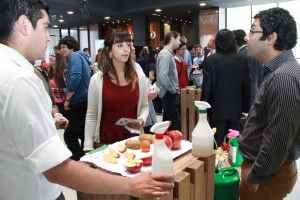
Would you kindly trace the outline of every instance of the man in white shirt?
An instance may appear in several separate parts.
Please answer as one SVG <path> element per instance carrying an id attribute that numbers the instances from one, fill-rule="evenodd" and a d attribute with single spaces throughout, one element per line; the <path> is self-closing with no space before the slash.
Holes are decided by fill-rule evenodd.
<path id="1" fill-rule="evenodd" d="M 63 144 L 57 134 L 51 114 L 51 101 L 45 90 L 42 82 L 34 73 L 32 62 L 39 59 L 44 58 L 50 36 L 48 32 L 49 23 L 48 14 L 48 8 L 41 0 L 0 0 L 0 7 L 0 86 L 0 163 L 0 199 L 24 199 L 45 200 L 64 199 L 59 184 L 63 185 L 82 192 L 98 194 L 127 194 L 142 197 L 162 196 L 168 194 L 174 184 L 164 182 L 172 177 L 165 175 L 152 175 L 148 173 L 143 173 L 133 178 L 114 176 L 101 171 L 93 169 L 69 159 L 71 153 Z"/>

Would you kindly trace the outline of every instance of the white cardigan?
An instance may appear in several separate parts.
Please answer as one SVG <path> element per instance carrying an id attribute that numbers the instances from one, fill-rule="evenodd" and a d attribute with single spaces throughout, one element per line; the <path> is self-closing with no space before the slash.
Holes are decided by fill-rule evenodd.
<path id="1" fill-rule="evenodd" d="M 100 143 L 99 133 L 100 127 L 100 118 L 101 120 L 103 101 L 102 103 L 103 81 L 103 73 L 100 71 L 92 76 L 89 86 L 88 95 L 88 105 L 85 124 L 85 131 L 84 150 L 86 151 L 94 149 L 93 142 Z M 145 123 L 147 119 L 149 112 L 148 100 L 147 93 L 148 88 L 146 83 L 147 83 L 144 73 L 139 70 L 136 70 L 137 72 L 139 83 L 139 97 L 137 109 L 137 113 L 138 119 L 142 119 Z"/>

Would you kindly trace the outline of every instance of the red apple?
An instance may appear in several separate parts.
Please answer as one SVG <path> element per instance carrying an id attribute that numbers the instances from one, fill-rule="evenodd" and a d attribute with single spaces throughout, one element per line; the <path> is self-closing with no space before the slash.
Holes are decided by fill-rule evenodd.
<path id="1" fill-rule="evenodd" d="M 124 163 L 124 167 L 126 167 L 126 170 L 131 173 L 136 173 L 140 171 L 142 167 L 143 163 L 143 161 L 141 160 L 128 160 L 128 161 Z"/>
<path id="2" fill-rule="evenodd" d="M 181 148 L 182 134 L 179 130 L 171 130 L 173 131 L 168 131 L 166 134 L 171 138 L 172 142 L 172 150 L 176 150 Z"/>
<path id="3" fill-rule="evenodd" d="M 139 158 L 143 161 L 143 165 L 146 165 L 144 166 L 148 165 L 152 165 L 152 156 L 146 156 L 148 157 Z"/>
<path id="4" fill-rule="evenodd" d="M 164 141 L 166 145 L 168 148 L 169 149 L 171 150 L 172 146 L 172 140 L 169 136 L 165 135 L 164 137 Z"/>

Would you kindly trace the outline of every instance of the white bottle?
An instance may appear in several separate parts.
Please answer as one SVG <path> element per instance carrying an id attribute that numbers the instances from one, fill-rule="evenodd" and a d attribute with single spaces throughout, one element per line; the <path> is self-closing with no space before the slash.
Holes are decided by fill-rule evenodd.
<path id="1" fill-rule="evenodd" d="M 152 173 L 155 174 L 161 174 L 161 173 L 165 174 L 169 174 L 173 176 L 174 176 L 173 156 L 172 155 L 170 151 L 167 147 L 164 140 L 164 134 L 167 129 L 170 125 L 171 121 L 166 121 L 164 122 L 160 122 L 153 125 L 150 130 L 151 132 L 155 132 L 155 136 L 154 147 L 152 158 Z M 173 177 L 171 181 L 170 179 L 170 183 L 174 181 Z"/>
<path id="2" fill-rule="evenodd" d="M 207 157 L 213 154 L 214 136 L 213 132 L 207 121 L 207 108 L 208 108 L 212 107 L 207 102 L 201 101 L 195 101 L 194 104 L 198 107 L 199 111 L 199 120 L 197 124 L 192 133 L 192 154 L 198 157 Z"/>

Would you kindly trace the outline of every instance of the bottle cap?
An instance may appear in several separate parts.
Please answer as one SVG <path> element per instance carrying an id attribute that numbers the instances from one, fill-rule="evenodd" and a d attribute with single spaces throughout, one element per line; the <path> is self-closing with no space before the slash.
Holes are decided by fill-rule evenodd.
<path id="1" fill-rule="evenodd" d="M 158 134 L 164 134 L 167 129 L 171 124 L 171 121 L 165 121 L 163 122 L 159 122 L 155 124 L 151 127 L 150 131 L 155 133 Z"/>
<path id="2" fill-rule="evenodd" d="M 164 139 L 164 134 L 156 133 L 155 135 L 155 139 L 160 140 Z"/>

